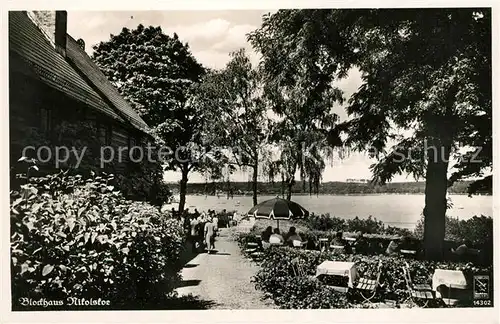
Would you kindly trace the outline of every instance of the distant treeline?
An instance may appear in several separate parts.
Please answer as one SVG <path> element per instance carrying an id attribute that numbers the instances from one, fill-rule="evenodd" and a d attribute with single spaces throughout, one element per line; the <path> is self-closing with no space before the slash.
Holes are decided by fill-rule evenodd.
<path id="1" fill-rule="evenodd" d="M 415 194 L 424 193 L 425 189 L 425 182 L 390 183 L 385 185 L 375 185 L 368 183 L 338 182 L 327 182 L 320 184 L 318 194 L 330 194 L 334 195 L 357 194 L 381 194 L 385 193 L 398 194 L 404 193 Z M 218 193 L 221 195 L 233 194 L 232 195 L 252 195 L 252 184 L 248 182 L 237 182 L 223 183 L 217 182 L 215 183 L 188 183 L 187 190 L 187 194 L 203 194 L 214 195 Z M 257 187 L 259 195 L 281 195 L 284 189 L 280 182 L 270 183 L 272 182 L 259 182 Z M 449 193 L 458 194 L 467 194 L 468 185 L 473 181 L 459 181 L 449 188 Z M 306 183 L 305 191 L 302 182 L 297 182 L 292 189 L 294 194 L 309 194 L 309 187 Z M 170 184 L 169 187 L 174 190 L 178 191 L 180 185 L 176 184 Z M 481 192 L 481 194 L 491 194 L 491 192 Z"/>

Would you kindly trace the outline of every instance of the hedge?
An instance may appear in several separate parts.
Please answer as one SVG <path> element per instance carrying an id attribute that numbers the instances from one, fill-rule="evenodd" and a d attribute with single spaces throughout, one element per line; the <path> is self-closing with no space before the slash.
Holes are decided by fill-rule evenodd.
<path id="1" fill-rule="evenodd" d="M 11 192 L 11 242 L 12 304 L 14 310 L 27 310 L 20 302 L 21 298 L 56 300 L 64 300 L 69 297 L 110 300 L 110 305 L 107 309 L 142 309 L 163 303 L 175 295 L 174 290 L 179 284 L 181 279 L 179 273 L 182 267 L 180 255 L 183 248 L 184 236 L 181 225 L 178 221 L 164 217 L 157 208 L 145 203 L 134 202 L 127 200 L 109 184 L 113 179 L 112 175 L 93 176 L 86 180 L 79 176 L 70 176 L 64 172 L 40 178 L 33 178 L 18 191 Z M 65 307 L 55 307 L 59 311 Z"/>

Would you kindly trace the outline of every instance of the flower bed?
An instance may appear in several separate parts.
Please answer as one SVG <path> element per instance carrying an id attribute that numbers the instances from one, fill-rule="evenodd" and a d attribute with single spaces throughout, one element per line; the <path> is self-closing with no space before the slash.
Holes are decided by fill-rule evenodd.
<path id="1" fill-rule="evenodd" d="M 476 273 L 492 273 L 492 267 L 479 268 L 469 263 L 432 262 L 413 260 L 405 260 L 398 257 L 351 255 L 327 253 L 321 253 L 317 251 L 300 250 L 286 247 L 272 247 L 265 252 L 264 259 L 259 270 L 254 279 L 257 288 L 262 290 L 267 298 L 271 299 L 281 308 L 338 308 L 359 307 L 361 301 L 352 290 L 347 294 L 338 293 L 322 283 L 307 276 L 297 277 L 294 272 L 292 260 L 298 257 L 301 265 L 308 276 L 314 275 L 317 266 L 324 260 L 348 261 L 356 263 L 358 271 L 362 277 L 374 279 L 377 274 L 377 265 L 380 258 L 383 263 L 381 282 L 385 285 L 378 297 L 382 300 L 389 299 L 401 303 L 407 299 L 408 295 L 402 269 L 405 261 L 409 263 L 411 276 L 415 283 L 426 283 L 436 268 L 444 269 L 461 270 L 469 277 Z"/>
<path id="2" fill-rule="evenodd" d="M 34 310 L 20 305 L 21 298 L 55 300 L 65 300 L 69 297 L 110 300 L 105 309 L 140 309 L 160 305 L 173 296 L 181 279 L 179 273 L 182 267 L 180 257 L 184 239 L 181 224 L 177 221 L 163 216 L 158 209 L 146 203 L 128 201 L 108 183 L 114 178 L 105 174 L 85 181 L 79 176 L 67 176 L 65 172 L 41 178 L 32 178 L 30 184 L 22 186 L 20 191 L 11 193 L 11 245 L 12 301 L 14 310 Z M 67 305 L 53 308 L 58 310 L 79 308 Z"/>
<path id="3" fill-rule="evenodd" d="M 407 261 L 410 267 L 410 274 L 415 284 L 427 283 L 436 269 L 460 270 L 464 272 L 469 281 L 475 273 L 492 275 L 492 219 L 488 217 L 474 217 L 466 221 L 447 219 L 447 238 L 455 241 L 445 241 L 447 251 L 465 241 L 469 241 L 472 247 L 483 249 L 486 253 L 476 260 L 478 264 L 459 262 L 435 262 L 405 259 L 399 256 L 384 256 L 385 250 L 391 240 L 405 237 L 412 239 L 408 244 L 415 245 L 415 250 L 419 250 L 421 243 L 421 226 L 413 233 L 406 229 L 400 229 L 386 226 L 374 218 L 345 220 L 328 215 L 312 216 L 308 219 L 295 221 L 280 221 L 280 228 L 284 234 L 291 226 L 295 226 L 302 239 L 308 241 L 308 250 L 301 250 L 285 247 L 273 247 L 265 251 L 263 259 L 260 263 L 261 268 L 254 279 L 257 288 L 261 290 L 281 308 L 325 308 L 370 307 L 369 304 L 361 304 L 362 300 L 352 290 L 346 295 L 334 291 L 328 286 L 310 277 L 315 274 L 316 267 L 324 260 L 331 260 L 355 262 L 360 276 L 371 279 L 376 279 L 378 262 L 382 259 L 383 267 L 381 278 L 383 289 L 376 295 L 381 300 L 392 300 L 397 305 L 405 301 L 409 298 L 402 268 Z M 345 254 L 337 252 L 318 252 L 318 238 L 327 238 L 331 241 L 338 231 L 342 231 L 345 236 L 358 236 L 361 231 L 369 248 L 357 250 L 355 254 Z M 257 236 L 268 226 L 277 226 L 275 221 L 259 220 L 249 233 L 240 233 L 238 240 L 243 254 L 248 242 L 258 242 Z M 292 267 L 292 260 L 298 257 L 308 276 L 296 277 Z M 431 306 L 440 306 L 439 301 Z"/>

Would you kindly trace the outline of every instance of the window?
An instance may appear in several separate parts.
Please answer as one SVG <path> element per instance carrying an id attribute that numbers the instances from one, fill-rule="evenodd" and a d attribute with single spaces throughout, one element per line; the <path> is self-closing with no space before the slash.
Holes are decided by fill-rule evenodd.
<path id="1" fill-rule="evenodd" d="M 129 149 L 134 148 L 132 147 L 136 146 L 136 139 L 133 137 L 129 137 Z"/>
<path id="2" fill-rule="evenodd" d="M 52 117 L 51 111 L 50 109 L 42 108 L 40 110 L 40 127 L 42 131 L 43 132 L 48 133 L 51 131 L 52 123 L 51 117 Z"/>
<path id="3" fill-rule="evenodd" d="M 134 160 L 137 161 L 139 158 L 140 160 L 141 153 L 141 149 L 136 147 L 141 144 L 138 142 L 136 137 L 132 136 L 130 136 L 129 139 L 129 157 Z"/>
<path id="4" fill-rule="evenodd" d="M 111 145 L 112 133 L 112 129 L 110 125 L 100 124 L 99 123 L 98 130 L 98 134 L 101 145 Z"/>

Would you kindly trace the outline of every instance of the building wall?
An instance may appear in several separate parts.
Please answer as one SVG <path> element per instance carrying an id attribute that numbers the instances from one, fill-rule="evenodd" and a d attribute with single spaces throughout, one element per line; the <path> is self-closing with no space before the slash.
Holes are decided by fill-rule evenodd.
<path id="1" fill-rule="evenodd" d="M 128 147 L 131 142 L 140 142 L 140 133 L 127 125 L 121 124 L 81 102 L 74 100 L 63 93 L 45 85 L 38 80 L 25 74 L 19 73 L 15 66 L 11 66 L 9 75 L 10 151 L 10 158 L 12 167 L 22 155 L 23 148 L 27 145 L 38 146 L 48 144 L 52 147 L 62 144 L 78 147 L 86 140 L 90 143 L 85 156 L 92 156 L 91 162 L 94 167 L 99 167 L 100 146 L 113 146 L 118 153 L 118 147 Z M 107 165 L 107 172 L 124 173 L 128 162 L 128 154 L 124 154 L 120 164 L 117 152 L 113 163 Z M 95 133 L 86 131 L 87 127 L 80 130 L 80 126 L 87 124 L 95 129 Z M 55 161 L 50 161 L 44 166 L 49 169 L 55 168 Z M 61 131 L 66 124 L 71 126 L 69 130 Z M 74 137 L 66 137 L 60 134 L 70 134 Z M 61 165 L 60 168 L 70 167 L 70 165 Z M 10 61 L 14 65 L 19 63 Z"/>

